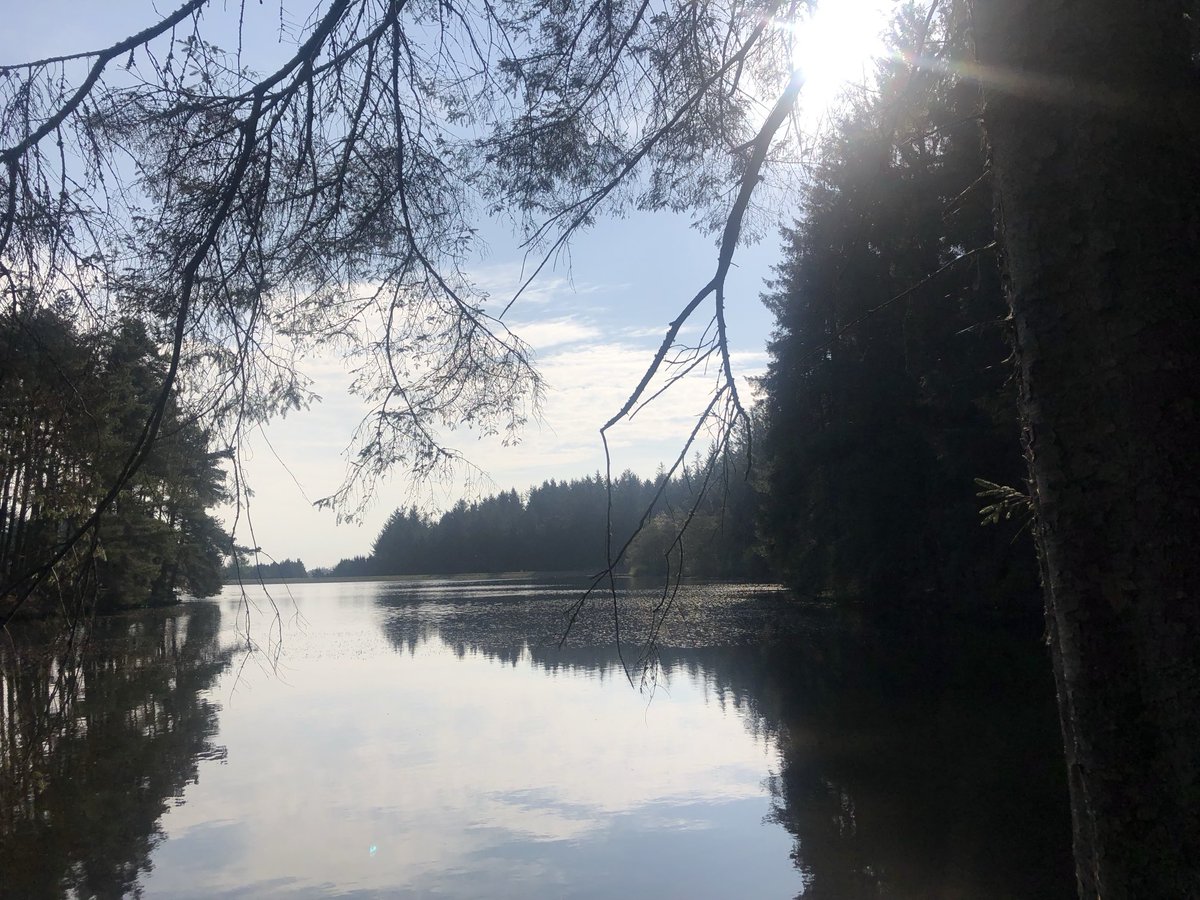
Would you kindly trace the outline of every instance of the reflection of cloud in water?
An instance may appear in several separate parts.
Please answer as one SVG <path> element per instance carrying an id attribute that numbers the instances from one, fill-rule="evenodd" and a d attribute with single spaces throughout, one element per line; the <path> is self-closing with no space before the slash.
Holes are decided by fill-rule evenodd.
<path id="1" fill-rule="evenodd" d="M 720 896 L 704 886 L 737 861 L 716 853 L 682 871 L 646 858 L 632 871 L 624 860 L 635 835 L 681 861 L 690 835 L 746 833 L 751 868 L 785 895 L 800 882 L 787 858 L 787 832 L 762 822 L 771 805 L 762 783 L 772 753 L 737 720 L 705 702 L 705 689 L 682 669 L 650 706 L 614 670 L 608 647 L 569 646 L 553 661 L 548 647 L 516 637 L 518 621 L 496 613 L 519 602 L 549 610 L 575 595 L 573 585 L 548 585 L 538 599 L 521 599 L 517 585 L 480 582 L 467 586 L 426 582 L 420 596 L 404 595 L 402 586 L 373 584 L 292 586 L 308 626 L 284 635 L 283 682 L 252 672 L 231 698 L 221 722 L 231 761 L 206 778 L 206 788 L 220 798 L 220 817 L 246 823 L 245 844 L 225 859 L 212 861 L 207 882 L 217 894 L 288 873 L 308 892 L 333 879 L 340 891 L 359 889 L 395 896 L 585 896 L 589 888 L 576 871 L 609 869 L 606 895 L 657 896 L 650 884 L 667 876 L 687 896 Z M 214 813 L 193 798 L 166 823 L 184 853 L 190 835 Z M 495 653 L 482 651 L 465 632 L 474 607 L 493 612 Z M 157 869 L 146 885 L 150 895 L 184 889 L 169 868 Z"/>

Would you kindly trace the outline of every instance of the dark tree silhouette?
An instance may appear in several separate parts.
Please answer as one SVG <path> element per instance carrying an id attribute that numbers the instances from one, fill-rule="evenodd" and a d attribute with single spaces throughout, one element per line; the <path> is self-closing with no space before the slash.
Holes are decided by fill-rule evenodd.
<path id="1" fill-rule="evenodd" d="M 67 320 L 61 310 L 31 307 L 0 320 L 0 578 L 10 581 L 53 554 L 59 541 L 74 530 L 109 488 L 125 452 L 155 400 L 165 363 L 140 321 L 123 319 L 109 329 L 82 331 Z M 38 599 L 39 611 L 76 612 L 74 598 L 95 591 L 100 609 L 174 602 L 178 589 L 203 596 L 219 590 L 221 560 L 230 547 L 227 535 L 208 510 L 225 498 L 225 478 L 207 432 L 170 402 L 163 416 L 164 430 L 142 467 L 91 534 L 89 542 L 63 559 Z"/>
<path id="2" fill-rule="evenodd" d="M 332 570 L 333 575 L 368 576 L 518 572 L 607 572 L 608 533 L 617 547 L 629 543 L 628 551 L 615 563 L 620 573 L 656 577 L 675 571 L 694 576 L 759 579 L 767 574 L 765 562 L 757 552 L 756 522 L 757 496 L 750 481 L 744 478 L 745 459 L 707 460 L 697 456 L 677 478 L 642 479 L 629 470 L 610 480 L 600 474 L 567 481 L 550 480 L 521 494 L 513 489 L 472 502 L 461 500 L 439 517 L 427 516 L 414 507 L 395 510 L 377 535 L 369 555 L 342 560 Z M 703 491 L 703 473 L 721 464 L 729 470 L 730 485 L 719 491 Z M 266 577 L 286 577 L 280 569 L 261 568 Z M 691 522 L 683 538 L 679 532 L 687 519 Z"/>
<path id="3" fill-rule="evenodd" d="M 1194 262 L 1200 243 L 1200 89 L 1196 69 L 1197 34 L 1194 4 L 1183 2 L 1010 3 L 1002 0 L 974 0 L 980 80 L 988 91 L 986 118 L 1016 341 L 1022 423 L 1037 518 L 1043 581 L 1072 793 L 1077 871 L 1082 897 L 1200 897 L 1200 604 L 1195 601 L 1200 565 L 1194 542 L 1200 508 L 1200 481 L 1194 477 L 1200 422 L 1196 406 L 1196 372 L 1200 370 L 1200 330 Z"/>
<path id="4" fill-rule="evenodd" d="M 979 120 L 983 98 L 977 84 L 955 75 L 950 62 L 964 58 L 970 45 L 962 15 L 936 9 L 903 12 L 894 25 L 895 59 L 882 63 L 875 87 L 861 92 L 825 140 L 796 225 L 785 232 L 785 259 L 767 302 L 777 318 L 765 388 L 765 534 L 776 562 L 799 591 L 875 601 L 903 611 L 906 603 L 933 603 L 963 610 L 992 607 L 1026 613 L 1038 602 L 1032 542 L 1020 522 L 1001 529 L 979 529 L 976 477 L 1004 485 L 1024 485 L 1008 342 L 1006 311 L 993 235 L 992 203 Z M 923 54 L 933 63 L 916 72 L 898 60 Z"/>

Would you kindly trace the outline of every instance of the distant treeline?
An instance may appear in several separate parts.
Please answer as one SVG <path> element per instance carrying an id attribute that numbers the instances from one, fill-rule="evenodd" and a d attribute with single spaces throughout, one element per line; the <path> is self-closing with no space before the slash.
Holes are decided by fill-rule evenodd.
<path id="1" fill-rule="evenodd" d="M 343 560 L 326 573 L 342 577 L 511 571 L 598 571 L 606 565 L 606 528 L 609 497 L 604 478 L 600 474 L 567 481 L 549 480 L 523 494 L 511 489 L 472 503 L 462 501 L 435 519 L 414 508 L 395 510 L 377 537 L 370 555 Z M 615 556 L 645 516 L 645 525 L 621 561 L 620 572 L 654 575 L 666 573 L 668 551 L 675 571 L 680 563 L 679 545 L 671 549 L 679 527 L 700 500 L 681 543 L 683 572 L 696 576 L 742 578 L 766 577 L 770 572 L 758 549 L 754 528 L 755 506 L 753 487 L 732 453 L 726 460 L 695 460 L 685 473 L 664 483 L 665 476 L 644 480 L 628 470 L 613 480 L 611 495 L 612 550 Z M 714 476 L 707 495 L 700 498 L 701 475 L 710 465 Z M 654 502 L 661 485 L 662 495 Z"/>
<path id="2" fill-rule="evenodd" d="M 223 578 L 227 582 L 240 580 L 246 582 L 262 580 L 293 579 L 302 579 L 311 576 L 301 559 L 288 559 L 270 562 L 252 562 L 250 558 L 253 554 L 244 551 L 239 562 L 228 561 L 223 570 Z"/>

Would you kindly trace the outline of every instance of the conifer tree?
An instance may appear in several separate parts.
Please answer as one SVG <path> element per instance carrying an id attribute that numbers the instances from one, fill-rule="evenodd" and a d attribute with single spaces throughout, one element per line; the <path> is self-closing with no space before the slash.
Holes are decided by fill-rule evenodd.
<path id="1" fill-rule="evenodd" d="M 958 604 L 1036 604 L 1029 537 L 978 528 L 976 476 L 1002 484 L 1022 484 L 1022 464 L 1017 447 L 1016 405 L 1006 366 L 1004 304 L 993 238 L 991 204 L 979 118 L 980 88 L 932 65 L 915 71 L 900 62 L 885 62 L 874 87 L 858 92 L 822 147 L 821 158 L 795 226 L 785 231 L 785 260 L 767 302 L 777 319 L 766 380 L 768 499 L 763 530 L 777 562 L 801 591 L 873 596 L 884 602 L 928 594 Z M 949 10 L 934 18 L 911 7 L 895 23 L 896 57 L 920 55 L 922 46 L 933 47 L 946 59 L 962 57 L 967 45 L 962 20 Z"/>

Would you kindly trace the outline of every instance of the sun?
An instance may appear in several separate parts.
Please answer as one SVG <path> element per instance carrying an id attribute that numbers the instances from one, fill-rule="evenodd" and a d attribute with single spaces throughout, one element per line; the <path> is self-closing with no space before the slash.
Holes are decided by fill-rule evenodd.
<path id="1" fill-rule="evenodd" d="M 787 26 L 792 35 L 792 66 L 805 78 L 800 100 L 805 115 L 823 116 L 847 87 L 868 80 L 871 74 L 873 61 L 885 52 L 883 33 L 895 4 L 894 0 L 819 0 L 812 11 Z"/>

